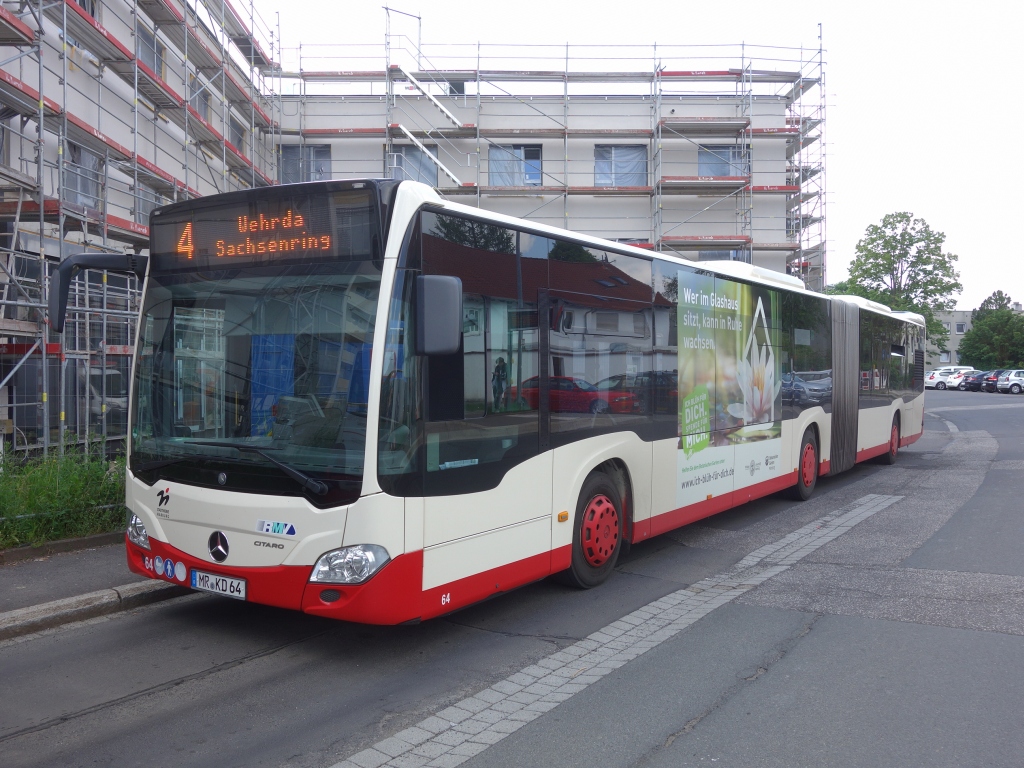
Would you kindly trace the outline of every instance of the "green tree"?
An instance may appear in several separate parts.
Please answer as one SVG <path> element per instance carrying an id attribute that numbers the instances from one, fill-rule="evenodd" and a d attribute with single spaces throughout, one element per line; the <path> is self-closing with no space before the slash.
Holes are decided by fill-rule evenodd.
<path id="1" fill-rule="evenodd" d="M 561 240 L 557 240 L 551 250 L 549 256 L 551 260 L 576 263 L 594 263 L 599 260 L 591 251 L 581 245 Z"/>
<path id="2" fill-rule="evenodd" d="M 1007 296 L 1006 306 L 985 306 L 994 297 L 989 297 L 973 314 L 972 328 L 961 339 L 958 352 L 962 362 L 983 370 L 1003 368 L 1014 368 L 1024 366 L 1024 316 L 1018 314 L 1009 309 L 1009 300 Z"/>
<path id="3" fill-rule="evenodd" d="M 472 248 L 514 255 L 516 247 L 515 239 L 512 231 L 503 227 L 453 216 L 440 215 L 436 216 L 436 231 L 430 233 L 452 242 Z"/>
<path id="4" fill-rule="evenodd" d="M 972 325 L 994 310 L 1009 309 L 1012 301 L 1010 297 L 1002 292 L 1001 290 L 997 290 L 983 301 L 979 307 L 972 312 Z"/>
<path id="5" fill-rule="evenodd" d="M 949 333 L 935 317 L 935 312 L 951 310 L 955 307 L 954 295 L 963 290 L 955 267 L 958 256 L 942 250 L 946 235 L 932 229 L 923 219 L 915 218 L 909 212 L 894 212 L 883 217 L 881 224 L 868 226 L 863 237 L 856 246 L 856 255 L 851 264 L 849 279 L 829 287 L 826 292 L 831 294 L 846 293 L 860 296 L 887 305 L 896 310 L 917 312 L 925 317 L 930 342 L 942 351 L 946 351 Z"/>

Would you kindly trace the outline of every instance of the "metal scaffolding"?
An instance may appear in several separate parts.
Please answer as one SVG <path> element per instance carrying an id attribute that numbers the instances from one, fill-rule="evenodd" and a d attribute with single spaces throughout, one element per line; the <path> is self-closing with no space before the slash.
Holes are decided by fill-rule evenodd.
<path id="1" fill-rule="evenodd" d="M 114 452 L 125 437 L 128 375 L 131 367 L 139 293 L 136 279 L 98 273 L 79 276 L 72 286 L 67 329 L 61 337 L 49 332 L 45 316 L 47 276 L 60 260 L 77 251 L 138 252 L 148 248 L 148 214 L 155 206 L 212 193 L 276 183 L 281 105 L 272 86 L 279 73 L 279 31 L 262 20 L 250 4 L 241 12 L 226 0 L 19 0 L 0 5 L 0 372 L 0 429 L 9 450 L 48 450 L 74 444 Z"/>
<path id="2" fill-rule="evenodd" d="M 407 36 L 391 33 L 390 14 L 384 45 L 305 45 L 282 52 L 286 113 L 283 144 L 299 146 L 299 179 L 354 176 L 381 171 L 387 177 L 426 179 L 444 195 L 471 204 L 658 250 L 671 250 L 697 258 L 734 258 L 800 275 L 812 289 L 822 289 L 825 280 L 824 51 L 760 46 L 639 46 L 423 45 Z M 601 171 L 601 151 L 633 145 L 645 147 L 641 171 L 610 176 Z M 508 165 L 530 166 L 529 147 L 536 158 L 533 174 L 509 174 Z M 503 151 L 508 160 L 497 169 Z"/>

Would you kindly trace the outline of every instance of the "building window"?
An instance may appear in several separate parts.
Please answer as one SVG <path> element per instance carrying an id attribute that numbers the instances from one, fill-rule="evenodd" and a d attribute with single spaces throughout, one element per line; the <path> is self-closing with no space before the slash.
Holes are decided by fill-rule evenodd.
<path id="1" fill-rule="evenodd" d="M 438 167 L 428 154 L 415 145 L 401 145 L 393 147 L 395 162 L 394 178 L 406 179 L 422 182 L 435 188 L 438 184 Z M 437 145 L 426 145 L 426 149 L 437 158 Z"/>
<path id="2" fill-rule="evenodd" d="M 697 172 L 699 176 L 712 176 L 721 177 L 750 176 L 749 156 L 746 147 L 734 145 L 700 145 L 698 149 L 698 167 Z"/>
<path id="3" fill-rule="evenodd" d="M 950 361 L 951 355 L 950 351 L 940 352 L 939 363 L 949 363 Z"/>
<path id="4" fill-rule="evenodd" d="M 211 117 L 210 92 L 207 85 L 198 80 L 195 76 L 190 76 L 190 104 L 203 120 L 210 123 Z"/>
<path id="5" fill-rule="evenodd" d="M 942 324 L 945 330 L 948 331 L 951 329 L 951 323 L 947 321 L 943 321 Z"/>
<path id="6" fill-rule="evenodd" d="M 281 180 L 283 184 L 332 179 L 331 168 L 331 145 L 283 145 L 281 149 Z"/>
<path id="7" fill-rule="evenodd" d="M 235 148 L 244 153 L 246 134 L 245 127 L 237 120 L 232 116 L 229 121 L 229 140 Z"/>
<path id="8" fill-rule="evenodd" d="M 164 78 L 164 68 L 165 46 L 146 28 L 140 25 L 138 29 L 138 57 L 141 63 L 147 66 L 160 78 Z"/>
<path id="9" fill-rule="evenodd" d="M 643 145 L 595 145 L 595 187 L 628 187 L 647 186 L 647 148 Z"/>
<path id="10" fill-rule="evenodd" d="M 64 195 L 66 202 L 96 209 L 100 208 L 100 183 L 102 168 L 102 157 L 72 142 L 67 142 L 68 152 L 64 165 L 63 181 L 64 185 Z"/>
<path id="11" fill-rule="evenodd" d="M 99 20 L 97 12 L 97 5 L 96 0 L 73 0 L 74 3 L 84 10 L 84 11 L 95 19 Z"/>
<path id="12" fill-rule="evenodd" d="M 144 184 L 139 183 L 136 195 L 136 219 L 138 223 L 148 224 L 149 216 L 153 209 L 165 204 L 165 199 L 158 193 Z"/>
<path id="13" fill-rule="evenodd" d="M 956 333 L 961 335 L 966 333 L 967 329 L 966 326 L 966 322 L 957 322 L 955 328 L 956 326 Z"/>
<path id="14" fill-rule="evenodd" d="M 542 149 L 540 145 L 493 145 L 489 147 L 488 162 L 489 182 L 491 186 L 540 186 L 542 182 Z"/>

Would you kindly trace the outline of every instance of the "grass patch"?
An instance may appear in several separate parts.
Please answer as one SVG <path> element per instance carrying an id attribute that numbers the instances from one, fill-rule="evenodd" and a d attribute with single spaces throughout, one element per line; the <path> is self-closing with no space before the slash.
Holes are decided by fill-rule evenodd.
<path id="1" fill-rule="evenodd" d="M 15 460 L 8 455 L 0 465 L 0 549 L 115 531 L 124 527 L 125 469 L 124 457 L 113 461 L 68 452 L 64 457 L 55 456 Z"/>

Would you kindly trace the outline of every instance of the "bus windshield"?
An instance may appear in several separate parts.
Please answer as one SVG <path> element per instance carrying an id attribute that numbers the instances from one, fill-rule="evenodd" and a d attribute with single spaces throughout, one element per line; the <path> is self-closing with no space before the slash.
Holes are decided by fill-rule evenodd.
<path id="1" fill-rule="evenodd" d="M 368 246 L 365 254 L 305 253 L 300 261 L 289 252 L 269 258 L 264 251 L 221 260 L 217 255 L 217 236 L 201 261 L 201 210 L 184 222 L 174 221 L 163 252 L 154 231 L 155 256 L 144 299 L 133 401 L 131 469 L 145 481 L 156 481 L 147 472 L 159 468 L 159 477 L 232 490 L 289 495 L 307 492 L 281 465 L 321 482 L 312 485 L 328 492 L 308 495 L 318 507 L 347 503 L 358 497 L 363 472 L 370 360 L 381 273 L 380 262 Z M 207 212 L 207 219 L 271 220 L 290 215 L 293 221 L 311 206 L 293 199 L 269 213 Z M 320 234 L 306 237 L 310 247 L 336 241 L 370 240 L 344 223 L 319 222 Z M 165 250 L 186 224 L 193 223 L 190 256 Z"/>

